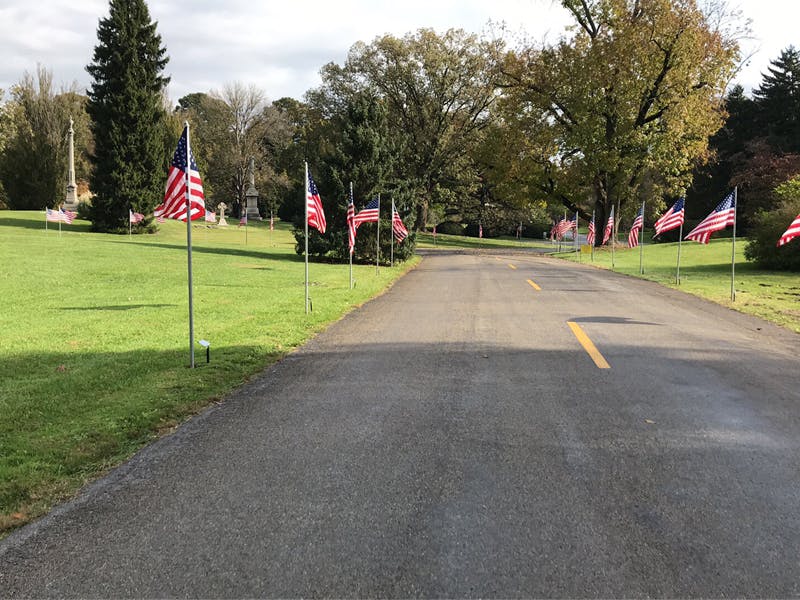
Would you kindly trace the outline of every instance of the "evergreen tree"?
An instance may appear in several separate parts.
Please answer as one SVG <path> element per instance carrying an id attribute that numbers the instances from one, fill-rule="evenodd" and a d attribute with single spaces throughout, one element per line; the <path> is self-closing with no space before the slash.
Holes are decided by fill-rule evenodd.
<path id="1" fill-rule="evenodd" d="M 800 152 L 800 51 L 791 46 L 781 51 L 780 57 L 771 62 L 767 73 L 762 75 L 762 85 L 752 92 L 759 106 L 760 122 L 769 135 L 770 144 L 778 150 L 785 152 Z"/>
<path id="2" fill-rule="evenodd" d="M 87 109 L 92 119 L 95 144 L 91 189 L 94 194 L 91 212 L 92 228 L 98 231 L 127 231 L 128 209 L 147 214 L 162 200 L 165 181 L 166 166 L 170 153 L 167 147 L 164 132 L 166 114 L 163 103 L 163 92 L 170 79 L 161 75 L 168 58 L 144 0 L 110 0 L 110 15 L 100 21 L 97 34 L 99 43 L 94 49 L 93 62 L 86 67 L 93 80 Z"/>

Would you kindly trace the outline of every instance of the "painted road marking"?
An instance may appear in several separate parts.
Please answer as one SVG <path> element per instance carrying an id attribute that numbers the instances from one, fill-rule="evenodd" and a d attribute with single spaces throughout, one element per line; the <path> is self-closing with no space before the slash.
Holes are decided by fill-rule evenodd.
<path id="1" fill-rule="evenodd" d="M 540 291 L 541 291 L 541 287 L 535 283 L 535 282 L 530 279 L 527 280 L 527 281 L 535 290 Z"/>
<path id="2" fill-rule="evenodd" d="M 567 323 L 578 340 L 585 350 L 590 356 L 598 368 L 605 369 L 609 369 L 611 368 L 609 364 L 598 350 L 594 344 L 577 323 L 569 321 Z"/>
<path id="3" fill-rule="evenodd" d="M 514 265 L 509 263 L 508 266 L 512 269 L 516 270 L 518 268 Z"/>

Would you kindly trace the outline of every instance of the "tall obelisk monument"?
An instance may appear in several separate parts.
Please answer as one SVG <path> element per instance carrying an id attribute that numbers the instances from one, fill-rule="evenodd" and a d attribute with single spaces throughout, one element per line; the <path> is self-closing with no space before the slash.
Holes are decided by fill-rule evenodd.
<path id="1" fill-rule="evenodd" d="M 75 171 L 74 160 L 74 138 L 73 119 L 70 117 L 68 156 L 69 163 L 68 170 L 68 182 L 66 192 L 66 196 L 64 204 L 64 208 L 70 210 L 76 210 L 78 205 L 78 199 L 76 191 Z"/>

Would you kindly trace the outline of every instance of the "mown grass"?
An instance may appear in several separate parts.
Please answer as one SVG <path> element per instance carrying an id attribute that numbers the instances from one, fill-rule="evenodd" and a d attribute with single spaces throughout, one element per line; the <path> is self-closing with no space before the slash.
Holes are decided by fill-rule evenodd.
<path id="1" fill-rule="evenodd" d="M 640 275 L 640 255 L 639 248 L 615 247 L 613 269 L 618 272 L 655 281 L 663 285 L 711 300 L 739 311 L 760 317 L 800 333 L 800 273 L 767 271 L 759 268 L 744 258 L 745 239 L 736 239 L 735 278 L 736 300 L 731 302 L 731 270 L 732 240 L 728 238 L 712 239 L 707 246 L 690 241 L 681 243 L 680 286 L 676 282 L 676 273 L 678 244 L 645 244 L 643 254 L 644 273 Z M 587 263 L 605 269 L 612 269 L 612 254 L 609 248 L 595 249 L 594 260 L 587 254 L 566 253 L 554 254 L 565 259 Z"/>
<path id="2" fill-rule="evenodd" d="M 554 246 L 550 241 L 536 240 L 525 238 L 520 239 L 510 236 L 502 236 L 495 238 L 479 238 L 462 236 L 438 234 L 434 237 L 431 233 L 417 233 L 417 247 L 424 248 L 441 248 L 445 249 L 468 248 L 517 248 L 521 249 L 530 248 L 541 248 L 556 249 L 558 245 Z"/>
<path id="3" fill-rule="evenodd" d="M 304 313 L 304 269 L 302 257 L 296 256 L 290 227 L 280 223 L 273 233 L 262 223 L 243 230 L 233 225 L 225 229 L 193 226 L 193 261 L 195 338 L 211 341 L 211 362 L 206 365 L 204 349 L 196 346 L 197 369 L 189 369 L 187 256 L 185 223 L 165 222 L 156 235 L 125 236 L 93 234 L 85 221 L 63 226 L 61 235 L 52 223 L 46 232 L 42 213 L 0 211 L 0 278 L 3 302 L 2 333 L 0 337 L 0 535 L 41 514 L 169 428 L 223 396 L 354 307 L 379 293 L 417 261 L 375 271 L 374 265 L 355 265 L 356 288 L 350 291 L 348 265 L 310 264 L 312 314 Z"/>

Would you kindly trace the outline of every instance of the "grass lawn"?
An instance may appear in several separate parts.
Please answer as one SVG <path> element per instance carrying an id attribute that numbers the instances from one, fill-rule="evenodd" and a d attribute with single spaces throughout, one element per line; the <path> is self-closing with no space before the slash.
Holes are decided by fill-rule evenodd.
<path id="1" fill-rule="evenodd" d="M 417 248 L 442 248 L 446 249 L 459 248 L 517 248 L 521 249 L 530 248 L 539 248 L 556 249 L 557 246 L 548 241 L 523 238 L 520 242 L 514 236 L 502 236 L 495 238 L 479 238 L 463 236 L 437 234 L 434 242 L 434 236 L 429 233 L 417 233 Z"/>
<path id="2" fill-rule="evenodd" d="M 614 254 L 614 271 L 651 280 L 713 301 L 742 312 L 758 316 L 800 333 L 800 273 L 767 271 L 758 268 L 744 259 L 745 239 L 736 239 L 735 281 L 736 300 L 731 302 L 731 261 L 732 239 L 712 239 L 707 246 L 691 241 L 681 243 L 680 286 L 675 283 L 678 244 L 645 244 L 643 254 L 644 275 L 640 274 L 640 254 L 638 248 L 616 247 Z M 612 269 L 612 254 L 609 248 L 595 249 L 594 260 L 584 253 L 579 259 L 575 253 L 554 254 L 569 260 L 576 260 L 607 269 Z"/>
<path id="3" fill-rule="evenodd" d="M 348 265 L 310 263 L 312 314 L 304 315 L 304 261 L 296 253 L 289 225 L 279 224 L 272 233 L 264 223 L 239 229 L 234 221 L 227 229 L 193 225 L 194 337 L 211 341 L 211 362 L 206 365 L 204 349 L 196 346 L 197 369 L 189 369 L 186 225 L 178 222 L 163 223 L 158 234 L 134 236 L 92 234 L 86 221 L 62 226 L 50 223 L 46 232 L 43 213 L 1 211 L 0 216 L 0 279 L 4 304 L 0 345 L 0 536 L 44 512 L 169 428 L 221 397 L 361 303 L 381 292 L 419 259 L 375 273 L 375 265 L 355 265 L 356 288 L 350 291 Z"/>

